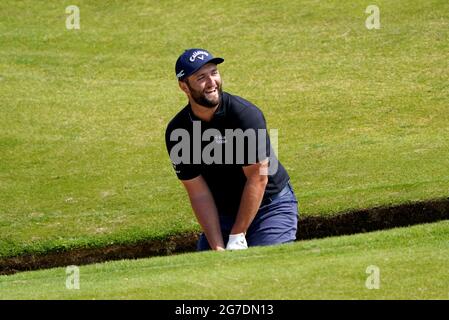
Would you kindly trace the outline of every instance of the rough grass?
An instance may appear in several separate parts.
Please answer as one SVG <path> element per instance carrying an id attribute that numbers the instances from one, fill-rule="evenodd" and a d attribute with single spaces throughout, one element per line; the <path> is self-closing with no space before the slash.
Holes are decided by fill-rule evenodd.
<path id="1" fill-rule="evenodd" d="M 447 268 L 449 264 L 449 243 L 447 237 L 449 230 L 449 221 L 437 223 L 364 234 L 307 241 L 273 247 L 251 248 L 243 252 L 211 252 L 184 254 L 176 256 L 136 260 L 126 260 L 79 267 L 79 289 L 67 289 L 66 284 L 68 279 L 69 288 L 73 288 L 73 271 L 62 268 L 20 273 L 12 276 L 0 276 L 0 299 L 239 299 L 428 299 L 449 299 L 449 280 L 447 276 Z M 379 271 L 378 286 L 372 280 L 375 275 L 373 267 Z"/>
<path id="2" fill-rule="evenodd" d="M 279 157 L 290 174 L 300 202 L 302 215 L 328 214 L 359 208 L 448 196 L 449 181 L 449 132 L 447 107 L 449 100 L 448 72 L 449 68 L 449 3 L 445 1 L 376 1 L 381 11 L 381 30 L 365 29 L 365 2 L 301 1 L 248 1 L 236 3 L 218 1 L 214 3 L 175 1 L 136 1 L 124 4 L 118 1 L 77 1 L 81 14 L 81 30 L 65 30 L 65 8 L 73 2 L 0 1 L 0 257 L 81 246 L 96 246 L 160 237 L 188 230 L 198 230 L 186 196 L 170 165 L 163 139 L 166 123 L 185 103 L 185 98 L 177 87 L 173 70 L 176 57 L 187 47 L 205 47 L 227 60 L 221 67 L 225 89 L 253 101 L 264 111 L 270 128 L 279 128 Z"/>

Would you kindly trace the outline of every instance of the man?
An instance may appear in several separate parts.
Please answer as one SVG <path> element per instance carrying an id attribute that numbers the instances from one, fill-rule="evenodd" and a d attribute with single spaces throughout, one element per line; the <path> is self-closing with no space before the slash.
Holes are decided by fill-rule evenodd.
<path id="1" fill-rule="evenodd" d="M 289 176 L 274 154 L 266 130 L 266 123 L 262 112 L 251 103 L 241 98 L 222 91 L 222 80 L 217 66 L 225 60 L 221 58 L 214 58 L 211 53 L 203 49 L 188 49 L 178 58 L 175 69 L 180 89 L 186 94 L 189 103 L 168 124 L 166 132 L 166 141 L 167 149 L 178 177 L 187 191 L 194 212 L 203 232 L 198 242 L 198 250 L 232 250 L 245 249 L 250 246 L 279 244 L 294 241 L 296 236 L 298 213 L 297 201 L 289 181 Z"/>

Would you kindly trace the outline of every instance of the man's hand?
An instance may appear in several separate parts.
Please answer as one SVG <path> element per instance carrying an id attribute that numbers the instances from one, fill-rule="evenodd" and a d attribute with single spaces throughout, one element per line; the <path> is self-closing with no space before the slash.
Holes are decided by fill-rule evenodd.
<path id="1" fill-rule="evenodd" d="M 226 247 L 226 250 L 239 250 L 246 249 L 248 248 L 246 239 L 244 233 L 240 233 L 238 234 L 232 234 L 229 236 L 229 240 Z"/>

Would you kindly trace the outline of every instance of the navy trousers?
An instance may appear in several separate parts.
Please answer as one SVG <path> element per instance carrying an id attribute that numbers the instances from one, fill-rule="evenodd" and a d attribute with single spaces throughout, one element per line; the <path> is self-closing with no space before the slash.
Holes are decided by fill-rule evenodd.
<path id="1" fill-rule="evenodd" d="M 249 228 L 246 235 L 248 246 L 262 246 L 286 243 L 296 240 L 296 236 L 298 219 L 298 201 L 289 182 L 286 187 L 288 189 L 280 192 L 281 195 L 272 200 L 264 201 Z M 229 235 L 235 221 L 235 217 L 225 216 L 219 216 L 221 229 L 225 246 L 228 240 Z M 198 251 L 210 250 L 210 246 L 204 233 L 202 233 L 198 242 L 197 247 Z"/>

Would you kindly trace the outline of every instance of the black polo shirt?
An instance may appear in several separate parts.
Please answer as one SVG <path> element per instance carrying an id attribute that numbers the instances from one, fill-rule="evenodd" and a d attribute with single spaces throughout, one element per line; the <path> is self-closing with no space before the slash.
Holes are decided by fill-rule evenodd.
<path id="1" fill-rule="evenodd" d="M 180 180 L 188 180 L 202 175 L 209 187 L 220 215 L 237 215 L 243 190 L 246 180 L 242 167 L 269 158 L 270 170 L 264 198 L 270 197 L 283 189 L 290 178 L 285 169 L 277 159 L 271 147 L 265 119 L 261 110 L 243 98 L 223 92 L 221 103 L 210 122 L 205 122 L 195 116 L 189 104 L 178 113 L 169 123 L 166 130 L 166 145 L 176 173 Z M 237 136 L 242 137 L 239 142 Z M 240 145 L 243 140 L 244 146 Z"/>

